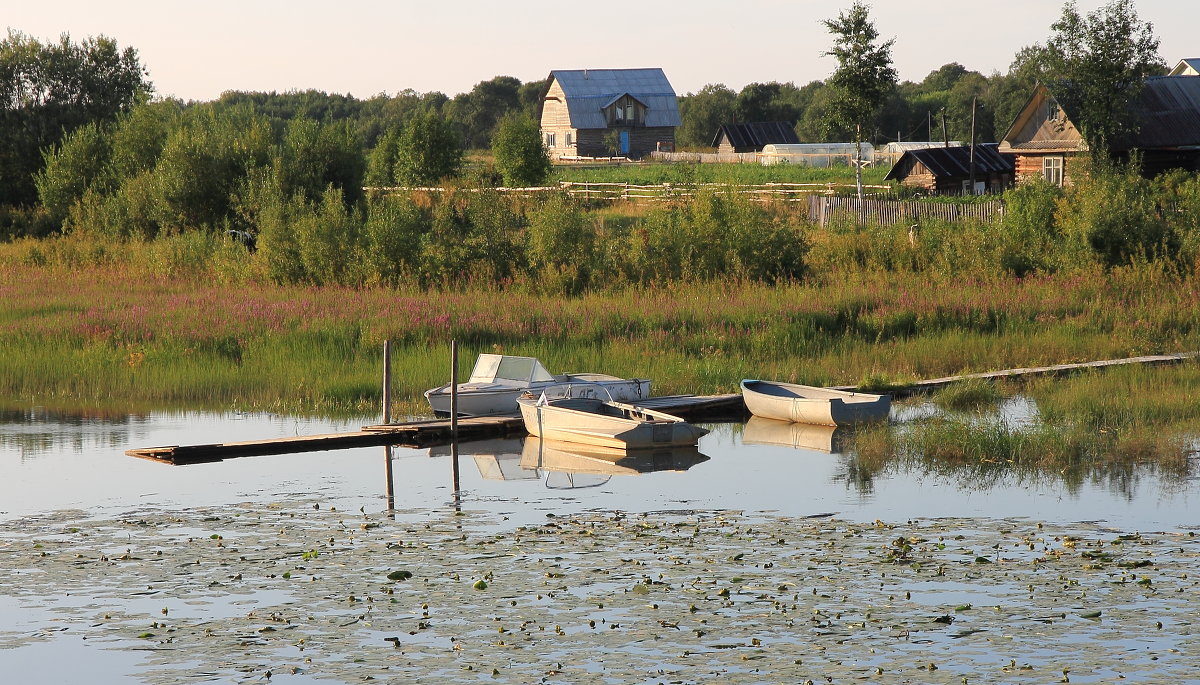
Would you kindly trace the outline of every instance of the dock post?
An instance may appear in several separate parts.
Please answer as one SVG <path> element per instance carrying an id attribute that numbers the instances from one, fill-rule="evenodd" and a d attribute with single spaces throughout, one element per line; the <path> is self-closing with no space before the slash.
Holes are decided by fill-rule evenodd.
<path id="1" fill-rule="evenodd" d="M 383 344 L 383 378 L 382 401 L 382 423 L 386 425 L 391 422 L 391 390 L 392 386 L 391 379 L 390 348 L 390 340 L 385 340 Z"/>
<path id="2" fill-rule="evenodd" d="M 457 374 L 458 352 L 456 341 L 451 341 L 451 378 L 450 382 L 451 398 L 450 410 L 451 418 L 451 436 L 453 441 L 457 441 L 458 433 L 457 410 L 458 401 L 457 384 Z"/>

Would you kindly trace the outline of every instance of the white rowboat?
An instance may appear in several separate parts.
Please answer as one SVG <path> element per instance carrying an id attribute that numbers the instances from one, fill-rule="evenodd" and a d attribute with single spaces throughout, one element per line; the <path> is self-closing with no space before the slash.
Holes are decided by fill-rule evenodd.
<path id="1" fill-rule="evenodd" d="M 540 398 L 524 397 L 517 400 L 526 428 L 531 435 L 547 440 L 554 440 L 598 446 L 628 449 L 693 445 L 708 431 L 669 414 L 615 401 L 606 401 L 593 397 L 565 397 L 552 399 L 543 394 Z"/>
<path id="2" fill-rule="evenodd" d="M 890 412 L 890 396 L 842 391 L 805 385 L 746 379 L 741 382 L 742 394 L 747 407 L 754 416 L 779 420 L 832 426 L 845 425 L 871 421 L 886 420 Z"/>

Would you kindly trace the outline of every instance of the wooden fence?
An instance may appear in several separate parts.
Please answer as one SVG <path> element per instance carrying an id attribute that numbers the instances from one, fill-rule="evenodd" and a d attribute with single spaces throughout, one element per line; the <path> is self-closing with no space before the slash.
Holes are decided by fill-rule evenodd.
<path id="1" fill-rule="evenodd" d="M 561 182 L 560 187 L 573 196 L 589 200 L 634 201 L 659 201 L 690 197 L 702 190 L 712 190 L 743 195 L 758 201 L 805 201 L 813 195 L 834 195 L 840 191 L 854 190 L 855 186 L 851 184 L 817 183 L 786 183 L 740 184 L 714 183 L 677 184 L 670 183 L 647 185 L 610 182 Z M 864 190 L 890 190 L 890 186 L 874 185 L 864 185 Z"/>
<path id="2" fill-rule="evenodd" d="M 903 201 L 866 198 L 860 203 L 856 197 L 809 196 L 809 219 L 823 227 L 831 221 L 837 220 L 863 223 L 868 222 L 890 225 L 908 223 L 917 223 L 926 219 L 934 219 L 949 222 L 955 222 L 965 219 L 984 221 L 998 220 L 1004 216 L 1004 202 L 998 199 L 972 204 L 960 204 L 918 201 Z"/>
<path id="3" fill-rule="evenodd" d="M 611 182 L 563 182 L 554 186 L 519 188 L 489 188 L 488 191 L 528 196 L 544 192 L 564 191 L 575 197 L 590 201 L 661 202 L 690 197 L 704 189 L 736 193 L 755 201 L 807 203 L 809 219 L 823 227 L 831 221 L 869 222 L 887 225 L 916 223 L 928 219 L 954 222 L 966 219 L 990 221 L 1002 218 L 1005 204 L 999 198 L 979 203 L 963 204 L 910 200 L 903 201 L 866 197 L 862 202 L 846 193 L 855 189 L 853 184 L 812 183 L 725 184 L 719 183 L 673 184 L 669 183 L 646 185 Z M 443 192 L 443 188 L 431 187 L 368 188 L 366 192 L 381 193 L 412 191 Z M 890 191 L 890 186 L 864 185 L 864 191 Z M 486 189 L 468 188 L 458 192 L 479 192 Z"/>

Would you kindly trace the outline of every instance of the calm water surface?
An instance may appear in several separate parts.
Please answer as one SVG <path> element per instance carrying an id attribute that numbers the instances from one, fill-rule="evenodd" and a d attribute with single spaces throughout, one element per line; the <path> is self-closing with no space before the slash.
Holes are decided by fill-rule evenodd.
<path id="1" fill-rule="evenodd" d="M 898 467 L 865 475 L 852 454 L 840 453 L 841 436 L 823 430 L 756 421 L 746 424 L 705 424 L 711 431 L 694 451 L 677 451 L 617 465 L 523 439 L 462 443 L 458 459 L 461 506 L 495 512 L 499 525 L 516 525 L 585 510 L 655 511 L 689 509 L 726 509 L 800 516 L 835 513 L 841 519 L 865 521 L 939 517 L 1028 518 L 1051 522 L 1106 521 L 1127 529 L 1168 530 L 1194 524 L 1193 504 L 1200 501 L 1200 479 L 1162 478 L 1149 468 L 1095 478 L 1069 488 L 1054 476 L 1032 476 L 1001 472 L 984 486 L 965 475 L 934 474 Z M 356 430 L 376 419 L 330 420 L 260 414 L 168 413 L 115 417 L 88 417 L 33 411 L 0 413 L 0 521 L 61 509 L 78 509 L 90 516 L 107 516 L 149 508 L 169 508 L 301 498 L 314 499 L 335 507 L 382 511 L 388 507 L 387 455 L 382 447 L 234 459 L 223 462 L 177 467 L 125 456 L 126 448 L 233 441 Z M 454 502 L 453 461 L 449 448 L 392 449 L 392 488 L 396 509 L 448 506 Z M 895 410 L 893 423 L 917 420 L 930 408 L 918 404 Z M 1006 409 L 1019 422 L 1030 410 L 1017 401 Z"/>

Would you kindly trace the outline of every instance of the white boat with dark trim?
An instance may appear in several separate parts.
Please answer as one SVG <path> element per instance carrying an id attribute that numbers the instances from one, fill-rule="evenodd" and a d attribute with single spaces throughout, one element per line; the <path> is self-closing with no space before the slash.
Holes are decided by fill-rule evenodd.
<path id="1" fill-rule="evenodd" d="M 551 385 L 580 385 L 577 394 L 584 395 L 597 393 L 591 386 L 598 386 L 607 390 L 607 396 L 620 401 L 634 401 L 649 397 L 651 381 L 647 379 L 626 379 L 598 373 L 551 374 L 537 358 L 494 354 L 480 354 L 468 381 L 457 385 L 457 410 L 460 415 L 481 416 L 515 414 L 519 411 L 516 399 L 524 391 L 536 392 Z M 451 385 L 447 383 L 423 393 L 436 414 L 450 415 Z"/>
<path id="2" fill-rule="evenodd" d="M 544 391 L 540 397 L 524 396 L 517 400 L 526 428 L 531 435 L 546 440 L 555 440 L 597 446 L 627 449 L 695 445 L 698 439 L 710 431 L 686 422 L 677 416 L 621 402 L 603 400 L 596 397 L 550 397 Z"/>
<path id="3" fill-rule="evenodd" d="M 890 412 L 891 396 L 842 391 L 826 388 L 760 380 L 745 379 L 741 383 L 743 397 L 749 411 L 755 416 L 786 421 L 834 426 L 881 420 L 886 420 Z"/>

